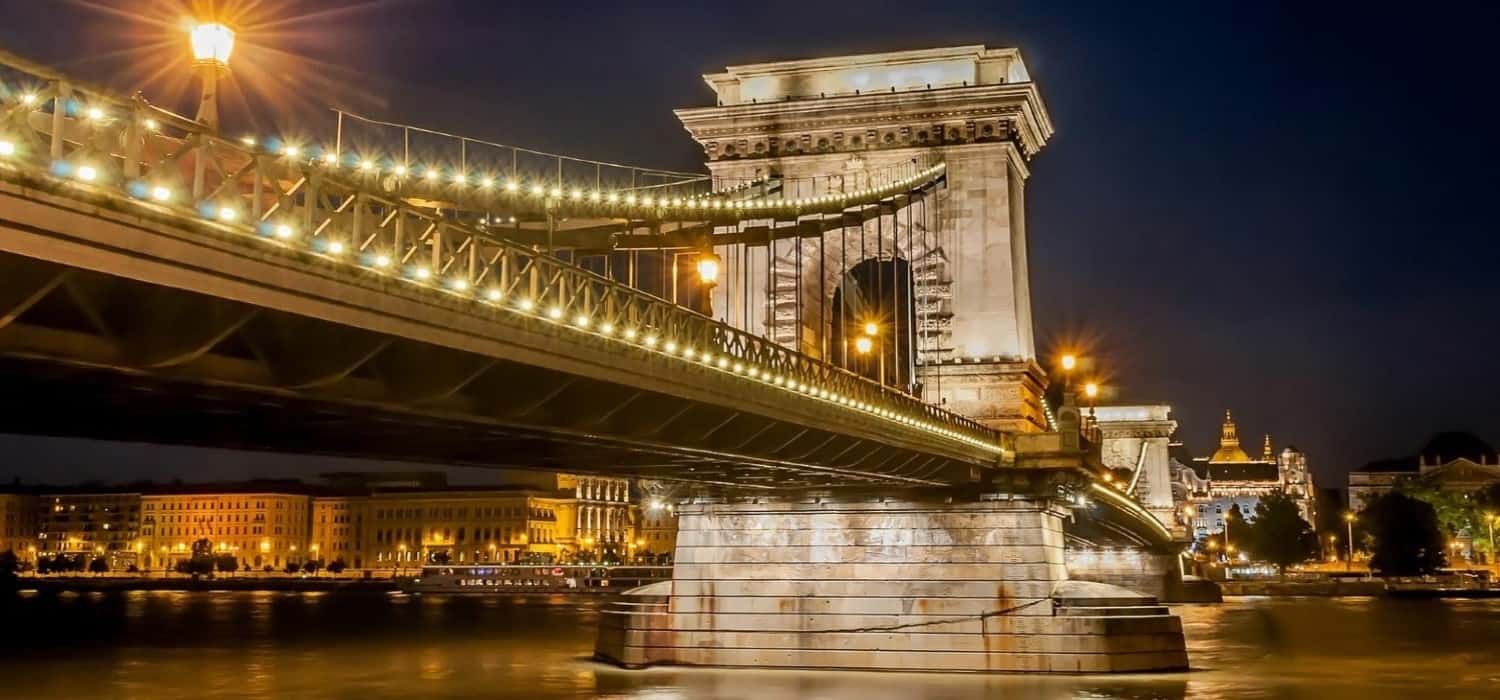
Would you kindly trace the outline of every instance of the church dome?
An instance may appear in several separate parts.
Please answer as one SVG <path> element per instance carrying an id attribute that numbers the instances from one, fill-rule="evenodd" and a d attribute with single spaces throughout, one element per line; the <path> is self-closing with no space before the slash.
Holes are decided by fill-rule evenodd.
<path id="1" fill-rule="evenodd" d="M 1444 464 L 1462 458 L 1479 464 L 1493 464 L 1497 462 L 1497 454 L 1493 447 L 1470 432 L 1455 431 L 1439 433 L 1430 438 L 1419 454 L 1424 464 Z"/>
<path id="2" fill-rule="evenodd" d="M 1225 410 L 1225 420 L 1222 426 L 1220 446 L 1208 461 L 1212 463 L 1237 462 L 1248 462 L 1252 461 L 1248 454 L 1240 447 L 1236 426 L 1232 419 L 1231 411 Z"/>

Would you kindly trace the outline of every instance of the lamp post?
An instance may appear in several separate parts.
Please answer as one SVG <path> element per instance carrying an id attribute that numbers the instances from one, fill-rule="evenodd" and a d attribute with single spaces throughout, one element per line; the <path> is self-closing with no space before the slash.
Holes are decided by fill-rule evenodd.
<path id="1" fill-rule="evenodd" d="M 862 327 L 864 335 L 856 339 L 856 350 L 863 355 L 869 354 L 874 347 L 875 338 L 880 335 L 880 325 L 874 321 L 866 321 Z M 878 369 L 878 381 L 884 386 L 886 382 L 886 376 L 884 358 L 884 343 L 881 343 L 878 349 L 877 357 Z"/>
<path id="2" fill-rule="evenodd" d="M 1084 391 L 1089 403 L 1089 418 L 1092 425 L 1096 420 L 1096 416 L 1095 409 L 1096 401 L 1099 391 L 1099 387 L 1097 383 L 1090 382 L 1085 385 Z"/>
<path id="3" fill-rule="evenodd" d="M 1071 383 L 1071 375 L 1077 364 L 1077 356 L 1071 353 L 1066 353 L 1060 357 L 1060 364 L 1063 371 L 1064 379 L 1064 389 L 1065 393 L 1070 387 Z"/>
<path id="4" fill-rule="evenodd" d="M 1347 533 L 1347 545 L 1346 574 L 1352 570 L 1353 548 L 1352 525 L 1356 516 L 1351 512 L 1346 512 L 1343 517 L 1346 523 Z"/>
<path id="5" fill-rule="evenodd" d="M 717 254 L 710 252 L 704 252 L 698 259 L 696 267 L 699 278 L 700 286 L 701 305 L 704 313 L 709 316 L 713 316 L 712 297 L 712 290 L 716 285 L 720 276 L 721 260 Z"/>
<path id="6" fill-rule="evenodd" d="M 1489 557 L 1491 566 L 1495 566 L 1495 521 L 1500 515 L 1493 512 L 1486 512 L 1485 517 L 1488 522 L 1489 536 Z"/>
<path id="7" fill-rule="evenodd" d="M 219 128 L 217 90 L 219 78 L 228 74 L 228 61 L 234 45 L 235 32 L 222 22 L 206 22 L 195 23 L 189 31 L 195 70 L 199 74 L 202 88 L 196 120 L 215 131 Z"/>

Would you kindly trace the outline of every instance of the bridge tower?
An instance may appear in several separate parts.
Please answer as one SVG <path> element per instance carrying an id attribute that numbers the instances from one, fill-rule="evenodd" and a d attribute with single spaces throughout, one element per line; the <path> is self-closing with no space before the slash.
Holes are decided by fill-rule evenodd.
<path id="1" fill-rule="evenodd" d="M 1029 161 L 1054 133 L 1047 111 L 1018 51 L 973 45 L 945 48 L 732 66 L 704 77 L 717 96 L 718 106 L 677 110 L 678 117 L 704 149 L 710 170 L 721 185 L 768 179 L 787 200 L 850 192 L 867 186 L 875 174 L 934 161 L 947 163 L 947 187 L 929 201 L 817 236 L 791 231 L 773 235 L 763 245 L 717 251 L 726 262 L 725 281 L 717 287 L 714 308 L 731 323 L 812 355 L 844 365 L 849 323 L 860 323 L 843 304 L 863 267 L 876 260 L 881 301 L 873 305 L 887 322 L 886 359 L 893 383 L 917 390 L 926 399 L 1009 432 L 1043 431 L 1047 425 L 1040 399 L 1045 377 L 1037 363 L 1031 311 L 1024 199 Z"/>

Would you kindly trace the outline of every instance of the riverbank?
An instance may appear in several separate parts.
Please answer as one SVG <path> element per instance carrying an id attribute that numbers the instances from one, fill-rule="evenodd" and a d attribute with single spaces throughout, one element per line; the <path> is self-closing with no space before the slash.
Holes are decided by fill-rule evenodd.
<path id="1" fill-rule="evenodd" d="M 100 577 L 45 577 L 23 577 L 17 582 L 20 591 L 59 592 L 131 591 L 136 590 L 169 591 L 395 591 L 398 587 L 393 579 L 290 577 L 228 577 L 195 579 L 188 577 L 157 578 L 112 576 Z"/>
<path id="2" fill-rule="evenodd" d="M 1250 596 L 1295 597 L 1325 597 L 1368 596 L 1426 598 L 1500 598 L 1500 589 L 1450 586 L 1435 584 L 1389 583 L 1382 579 L 1335 579 L 1316 581 L 1218 581 L 1223 597 Z"/>

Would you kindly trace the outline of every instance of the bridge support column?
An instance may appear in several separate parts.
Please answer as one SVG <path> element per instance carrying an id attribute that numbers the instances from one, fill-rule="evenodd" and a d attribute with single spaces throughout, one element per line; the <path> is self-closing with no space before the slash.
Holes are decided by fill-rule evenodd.
<path id="1" fill-rule="evenodd" d="M 1064 510 L 1046 498 L 968 498 L 926 494 L 900 498 L 682 504 L 673 580 L 635 590 L 605 611 L 597 649 L 598 656 L 632 668 L 655 664 L 886 670 L 1025 672 L 1112 672 L 1184 669 L 1187 665 L 1180 623 L 1153 599 L 1107 584 L 1067 581 L 1063 528 Z"/>

